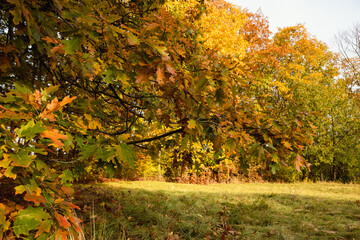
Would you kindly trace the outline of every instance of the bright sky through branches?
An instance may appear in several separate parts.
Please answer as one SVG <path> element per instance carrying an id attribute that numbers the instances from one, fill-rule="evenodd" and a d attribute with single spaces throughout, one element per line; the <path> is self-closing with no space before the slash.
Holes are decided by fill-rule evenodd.
<path id="1" fill-rule="evenodd" d="M 341 31 L 349 29 L 356 23 L 360 23 L 360 0 L 227 0 L 227 1 L 240 6 L 244 8 L 248 8 L 251 12 L 256 12 L 260 7 L 265 16 L 269 17 L 270 31 L 275 32 L 279 26 L 280 27 L 292 26 L 300 23 L 305 24 L 305 26 L 311 34 L 316 36 L 316 38 L 325 42 L 334 50 L 338 50 L 334 46 L 334 35 Z"/>

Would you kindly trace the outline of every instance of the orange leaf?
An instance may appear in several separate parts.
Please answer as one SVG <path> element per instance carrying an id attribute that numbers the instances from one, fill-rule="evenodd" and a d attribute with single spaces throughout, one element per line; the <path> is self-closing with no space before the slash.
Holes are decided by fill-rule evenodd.
<path id="1" fill-rule="evenodd" d="M 60 109 L 61 109 L 61 105 L 59 103 L 57 98 L 56 98 L 52 100 L 51 103 L 46 106 L 46 110 L 43 112 L 47 111 L 45 112 L 48 113 L 54 112 Z"/>
<path id="2" fill-rule="evenodd" d="M 68 235 L 67 231 L 62 231 L 64 230 L 59 229 L 55 237 L 56 240 L 68 240 L 67 235 Z"/>
<path id="3" fill-rule="evenodd" d="M 67 104 L 72 102 L 75 98 L 76 100 L 76 97 L 71 97 L 67 96 L 61 101 L 60 106 L 62 107 Z"/>
<path id="4" fill-rule="evenodd" d="M 152 23 L 147 26 L 147 30 L 151 31 L 152 30 L 160 26 L 158 23 L 152 22 L 154 23 Z"/>
<path id="5" fill-rule="evenodd" d="M 167 71 L 173 75 L 176 75 L 175 69 L 169 66 L 167 66 Z"/>
<path id="6" fill-rule="evenodd" d="M 157 82 L 161 85 L 163 85 L 164 84 L 165 76 L 164 70 L 159 66 L 157 68 L 156 74 L 157 78 Z"/>
<path id="7" fill-rule="evenodd" d="M 54 55 L 58 52 L 61 54 L 64 54 L 65 52 L 63 48 L 64 48 L 64 45 L 62 44 L 58 44 L 60 45 L 56 46 L 50 50 L 51 54 Z"/>
<path id="8" fill-rule="evenodd" d="M 72 196 L 74 192 L 74 189 L 70 187 L 64 186 L 61 187 L 61 188 L 64 193 L 68 196 Z"/>
<path id="9" fill-rule="evenodd" d="M 60 226 L 65 227 L 63 228 L 67 229 L 71 226 L 70 223 L 69 223 L 67 218 L 57 213 L 55 213 L 55 217 L 57 220 Z"/>
<path id="10" fill-rule="evenodd" d="M 74 208 L 80 210 L 80 207 L 76 205 L 69 202 L 63 202 L 63 204 L 69 206 L 67 207 Z"/>
<path id="11" fill-rule="evenodd" d="M 53 143 L 49 145 L 51 145 L 55 147 L 61 147 L 65 145 L 59 140 L 62 139 L 68 139 L 68 137 L 66 135 L 60 134 L 58 130 L 57 129 L 53 129 L 49 127 L 48 126 L 47 130 L 40 134 L 42 138 L 48 138 L 52 140 L 53 142 Z"/>
<path id="12" fill-rule="evenodd" d="M 305 166 L 304 163 L 304 159 L 298 154 L 295 159 L 295 166 L 297 171 L 299 172 L 301 171 L 301 167 Z"/>
<path id="13" fill-rule="evenodd" d="M 17 49 L 15 45 L 7 45 L 3 47 L 0 47 L 0 51 L 1 49 L 4 53 L 8 53 L 11 52 L 16 51 Z"/>
<path id="14" fill-rule="evenodd" d="M 42 195 L 38 196 L 31 194 L 27 193 L 24 197 L 24 200 L 29 201 L 31 201 L 35 203 L 36 204 L 42 203 L 46 203 L 46 200 Z"/>
<path id="15" fill-rule="evenodd" d="M 48 43 L 57 43 L 59 42 L 55 39 L 53 39 L 48 36 L 45 37 L 41 39 L 45 41 Z"/>
<path id="16" fill-rule="evenodd" d="M 0 119 L 2 118 L 19 119 L 28 119 L 32 117 L 33 115 L 31 113 L 27 113 L 21 112 L 17 113 L 12 110 L 6 108 L 1 105 L 0 106 Z"/>
<path id="17" fill-rule="evenodd" d="M 35 109 L 39 109 L 41 107 L 42 103 L 42 99 L 41 99 L 43 95 L 43 93 L 38 90 L 35 90 L 34 94 L 33 94 L 29 96 L 29 100 L 31 105 L 34 106 Z"/>
<path id="18" fill-rule="evenodd" d="M 142 73 L 138 75 L 137 74 L 135 83 L 139 83 L 146 82 L 148 81 L 148 77 L 150 77 L 146 74 L 142 74 Z"/>
<path id="19" fill-rule="evenodd" d="M 55 122 L 55 115 L 53 113 L 49 113 L 43 112 L 40 114 L 40 118 L 45 119 L 43 118 L 47 118 L 48 120 L 53 122 L 54 120 Z"/>
<path id="20" fill-rule="evenodd" d="M 69 215 L 69 221 L 72 223 L 74 227 L 77 232 L 81 232 L 82 231 L 80 225 L 78 225 L 82 222 L 81 219 L 78 218 L 71 215 L 70 217 Z"/>

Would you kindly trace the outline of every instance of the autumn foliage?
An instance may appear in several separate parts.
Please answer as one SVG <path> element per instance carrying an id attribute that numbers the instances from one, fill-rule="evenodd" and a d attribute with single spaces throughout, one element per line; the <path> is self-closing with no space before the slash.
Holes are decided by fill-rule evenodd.
<path id="1" fill-rule="evenodd" d="M 346 82 L 339 78 L 337 58 L 325 45 L 308 34 L 302 25 L 280 29 L 274 36 L 270 35 L 267 19 L 260 12 L 254 13 L 220 0 L 212 1 L 114 1 L 83 0 L 79 1 L 7 0 L 0 6 L 0 61 L 1 65 L 0 134 L 0 186 L 7 194 L 0 197 L 0 238 L 13 238 L 66 239 L 70 236 L 77 240 L 83 237 L 74 209 L 78 208 L 71 202 L 73 180 L 89 179 L 93 176 L 141 176 L 157 158 L 163 159 L 159 172 L 152 170 L 155 174 L 164 174 L 170 179 L 204 179 L 198 182 L 227 181 L 232 177 L 249 176 L 247 169 L 255 169 L 256 175 L 274 181 L 277 172 L 286 180 L 302 171 L 310 170 L 311 163 L 317 166 L 325 162 L 315 154 L 314 142 L 318 146 L 327 141 L 320 132 L 335 129 L 323 124 L 337 105 L 350 101 L 346 93 Z M 327 108 L 320 87 L 328 96 L 335 96 L 339 102 Z"/>

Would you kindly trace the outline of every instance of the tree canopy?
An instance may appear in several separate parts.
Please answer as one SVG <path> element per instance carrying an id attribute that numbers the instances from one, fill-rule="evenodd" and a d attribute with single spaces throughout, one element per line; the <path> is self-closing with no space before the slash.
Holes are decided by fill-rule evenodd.
<path id="1" fill-rule="evenodd" d="M 10 194 L 0 198 L 0 237 L 32 237 L 66 239 L 67 235 L 79 237 L 79 220 L 72 210 L 77 207 L 71 203 L 71 181 L 95 170 L 93 166 L 101 167 L 111 177 L 128 165 L 133 166 L 146 155 L 156 156 L 161 151 L 168 157 L 175 148 L 191 157 L 197 152 L 213 154 L 205 160 L 212 164 L 222 157 L 244 167 L 260 166 L 262 174 L 272 175 L 281 169 L 305 171 L 312 163 L 321 174 L 329 174 L 322 163 L 346 162 L 351 166 L 356 165 L 357 147 L 350 160 L 343 161 L 344 149 L 351 142 L 356 146 L 357 110 L 348 94 L 347 80 L 339 75 L 338 57 L 323 44 L 307 33 L 303 25 L 281 29 L 272 36 L 269 31 L 267 19 L 260 12 L 254 13 L 223 1 L 158 1 L 82 0 L 78 1 L 8 0 L 0 6 L 0 50 L 1 94 L 0 101 L 1 145 L 0 178 L 9 188 Z M 15 200 L 14 195 L 21 196 L 21 200 Z"/>

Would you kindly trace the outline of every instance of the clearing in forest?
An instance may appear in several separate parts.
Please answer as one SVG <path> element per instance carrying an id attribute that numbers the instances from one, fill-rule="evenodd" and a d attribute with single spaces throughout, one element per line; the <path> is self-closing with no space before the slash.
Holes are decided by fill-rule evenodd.
<path id="1" fill-rule="evenodd" d="M 76 193 L 76 203 L 82 206 L 82 210 L 78 213 L 84 221 L 83 227 L 87 236 L 97 239 L 360 239 L 360 185 L 352 184 L 322 183 L 296 183 L 292 184 L 264 183 L 195 185 L 147 181 L 131 182 L 111 182 L 93 185 L 78 185 Z"/>

